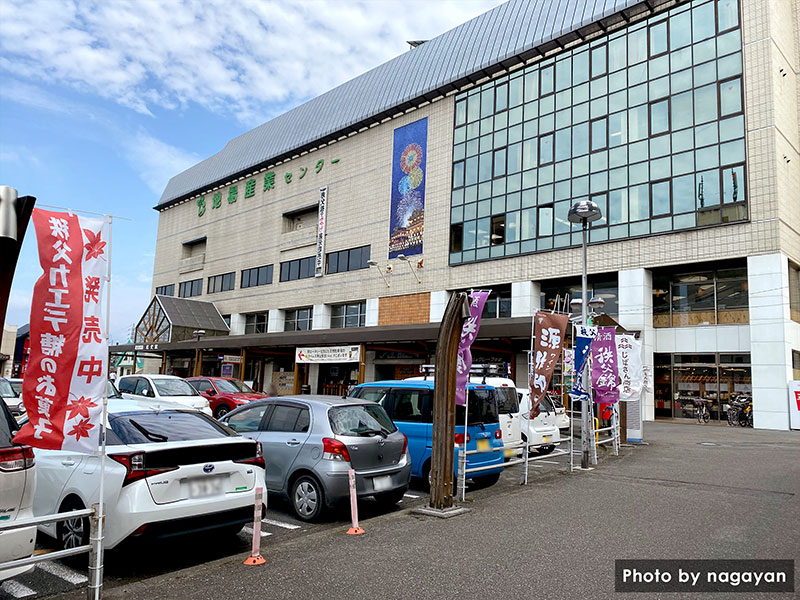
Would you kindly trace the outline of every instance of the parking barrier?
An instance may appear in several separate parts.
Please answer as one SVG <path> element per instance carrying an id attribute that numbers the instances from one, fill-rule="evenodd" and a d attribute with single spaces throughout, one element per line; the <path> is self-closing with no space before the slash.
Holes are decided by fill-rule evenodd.
<path id="1" fill-rule="evenodd" d="M 255 492 L 254 509 L 253 537 L 252 542 L 251 554 L 244 562 L 245 565 L 252 566 L 262 565 L 267 562 L 260 553 L 261 529 L 261 525 L 263 498 L 263 487 L 257 487 Z"/>
<path id="2" fill-rule="evenodd" d="M 95 556 L 101 539 L 97 532 L 100 521 L 97 505 L 93 504 L 91 508 L 74 511 L 64 512 L 8 522 L 0 523 L 0 532 L 85 517 L 89 517 L 89 544 L 21 559 L 0 563 L 0 571 L 78 555 L 89 552 Z M 90 600 L 101 597 L 102 589 L 102 564 L 98 571 L 90 572 L 89 585 L 87 589 L 87 596 Z"/>
<path id="3" fill-rule="evenodd" d="M 356 489 L 355 471 L 353 469 L 349 469 L 348 474 L 350 493 L 351 515 L 351 526 L 346 533 L 349 535 L 361 535 L 365 533 L 364 529 L 359 526 L 358 519 L 358 513 Z"/>

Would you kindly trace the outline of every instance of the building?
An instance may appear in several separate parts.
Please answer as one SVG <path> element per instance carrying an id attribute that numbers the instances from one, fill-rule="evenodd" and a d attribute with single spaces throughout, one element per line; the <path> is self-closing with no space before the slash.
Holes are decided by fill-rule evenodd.
<path id="1" fill-rule="evenodd" d="M 12 377 L 13 373 L 15 344 L 18 332 L 17 326 L 4 324 L 0 338 L 0 377 Z"/>
<path id="2" fill-rule="evenodd" d="M 789 428 L 787 380 L 800 379 L 800 127 L 800 9 L 797 3 L 760 0 L 632 0 L 510 1 L 230 141 L 220 152 L 172 178 L 155 208 L 160 212 L 154 272 L 154 294 L 212 302 L 231 328 L 228 336 L 154 344 L 146 336 L 116 350 L 150 349 L 168 369 L 172 360 L 206 372 L 218 372 L 235 357 L 243 378 L 262 388 L 274 381 L 290 388 L 337 393 L 351 380 L 407 376 L 433 357 L 438 322 L 452 290 L 492 288 L 476 350 L 479 359 L 509 361 L 519 384 L 526 380 L 531 314 L 580 289 L 580 231 L 566 219 L 570 203 L 587 197 L 600 205 L 604 216 L 590 231 L 589 270 L 592 293 L 605 299 L 605 313 L 642 337 L 655 388 L 629 414 L 629 428 L 642 429 L 637 419 L 680 417 L 692 398 L 706 398 L 714 418 L 724 418 L 724 406 L 734 394 L 752 395 L 756 428 Z"/>

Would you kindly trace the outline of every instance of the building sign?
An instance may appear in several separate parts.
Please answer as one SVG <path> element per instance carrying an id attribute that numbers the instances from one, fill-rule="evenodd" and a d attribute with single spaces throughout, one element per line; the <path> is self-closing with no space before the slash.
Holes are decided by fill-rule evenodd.
<path id="1" fill-rule="evenodd" d="M 231 363 L 223 363 L 221 366 L 221 376 L 231 378 L 233 377 L 233 369 L 234 365 Z"/>
<path id="2" fill-rule="evenodd" d="M 353 345 L 349 346 L 315 347 L 296 348 L 296 363 L 327 363 L 356 362 L 360 361 L 360 345 Z"/>
<path id="3" fill-rule="evenodd" d="M 318 222 L 316 242 L 315 277 L 322 277 L 324 273 L 325 247 L 326 227 L 327 200 L 328 190 L 327 186 L 320 188 L 319 204 L 318 211 Z"/>
<path id="4" fill-rule="evenodd" d="M 222 355 L 221 358 L 222 362 L 225 363 L 240 364 L 241 362 L 241 356 L 239 355 Z"/>
<path id="5" fill-rule="evenodd" d="M 299 167 L 298 176 L 294 179 L 295 173 L 291 171 L 285 171 L 281 177 L 276 177 L 275 171 L 269 171 L 264 174 L 262 192 L 267 192 L 275 189 L 282 178 L 284 185 L 290 185 L 293 180 L 302 180 L 308 173 L 310 167 Z M 239 197 L 239 184 L 230 186 L 224 194 L 222 190 L 214 192 L 208 200 L 211 209 L 220 209 L 223 204 L 223 196 L 226 200 L 225 204 L 234 204 Z M 254 197 L 259 181 L 254 177 L 244 182 L 242 197 L 245 199 Z M 206 214 L 208 205 L 205 193 L 196 199 L 196 204 L 198 211 L 198 217 L 202 217 Z M 319 159 L 312 168 L 314 174 L 318 174 L 324 169 L 325 159 Z M 329 163 L 336 164 L 340 162 L 340 158 L 334 158 Z"/>
<path id="6" fill-rule="evenodd" d="M 427 129 L 428 121 L 427 117 L 394 130 L 394 139 L 392 165 L 392 179 L 390 215 L 389 259 L 396 258 L 401 254 L 409 256 L 423 253 L 426 156 L 427 150 Z"/>
<path id="7" fill-rule="evenodd" d="M 40 448 L 90 453 L 97 452 L 100 437 L 102 406 L 106 388 L 108 349 L 101 309 L 102 290 L 107 270 L 106 234 L 105 221 L 35 209 L 33 215 L 40 260 L 44 273 L 35 284 L 30 319 L 31 354 L 23 385 L 23 400 L 29 420 L 15 437 L 15 442 Z"/>
<path id="8" fill-rule="evenodd" d="M 134 351 L 139 351 L 158 350 L 159 346 L 158 344 L 138 344 L 134 345 Z"/>

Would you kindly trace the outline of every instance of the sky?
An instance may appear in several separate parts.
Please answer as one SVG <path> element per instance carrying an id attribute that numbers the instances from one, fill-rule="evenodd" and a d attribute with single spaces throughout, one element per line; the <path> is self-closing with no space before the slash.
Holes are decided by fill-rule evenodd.
<path id="1" fill-rule="evenodd" d="M 0 184 L 16 188 L 20 195 L 37 196 L 37 204 L 115 215 L 112 242 L 111 341 L 124 343 L 150 301 L 158 213 L 154 209 L 170 177 L 219 151 L 230 139 L 408 50 L 407 40 L 429 39 L 500 4 L 501 0 L 244 1 L 112 0 L 0 0 Z M 26 235 L 12 287 L 6 323 L 19 326 L 28 323 L 33 286 L 40 273 L 32 224 Z"/>

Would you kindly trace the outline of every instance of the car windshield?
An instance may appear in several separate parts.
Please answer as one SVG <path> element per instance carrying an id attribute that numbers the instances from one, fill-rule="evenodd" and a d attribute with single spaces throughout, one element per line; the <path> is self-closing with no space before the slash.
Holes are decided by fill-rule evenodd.
<path id="1" fill-rule="evenodd" d="M 359 435 L 373 433 L 381 433 L 385 435 L 397 430 L 396 426 L 388 416 L 382 406 L 376 405 L 351 405 L 331 408 L 329 412 L 329 418 L 334 435 Z"/>
<path id="2" fill-rule="evenodd" d="M 15 397 L 17 395 L 14 391 L 11 385 L 8 381 L 4 379 L 0 379 L 0 397 L 6 398 Z"/>
<path id="3" fill-rule="evenodd" d="M 122 396 L 111 381 L 107 381 L 106 389 L 106 393 L 108 398 L 121 398 Z"/>
<path id="4" fill-rule="evenodd" d="M 500 414 L 511 414 L 519 412 L 519 402 L 515 388 L 507 387 L 496 387 L 495 392 L 497 400 L 498 410 Z"/>
<path id="5" fill-rule="evenodd" d="M 181 379 L 153 379 L 153 382 L 158 392 L 158 396 L 197 396 L 198 394 L 196 390 L 187 382 Z"/>
<path id="6" fill-rule="evenodd" d="M 255 391 L 242 382 L 237 380 L 217 379 L 219 380 L 213 380 L 217 388 L 221 393 L 252 393 Z"/>
<path id="7" fill-rule="evenodd" d="M 552 394 L 548 396 L 548 397 L 554 409 L 565 408 L 561 397 L 557 394 Z"/>
<path id="8" fill-rule="evenodd" d="M 480 388 L 478 389 L 470 389 L 468 395 L 468 425 L 478 425 L 490 423 L 499 423 L 499 418 L 495 398 L 494 390 L 489 388 Z M 464 408 L 460 405 L 456 405 L 456 426 L 464 424 Z"/>
<path id="9" fill-rule="evenodd" d="M 230 437 L 236 434 L 230 429 L 200 412 L 166 410 L 158 412 L 149 411 L 137 412 L 129 412 L 109 415 L 109 424 L 112 431 L 123 444 L 136 444 L 156 442 L 201 440 Z"/>

